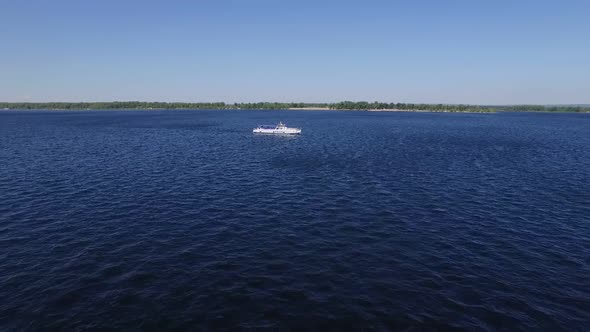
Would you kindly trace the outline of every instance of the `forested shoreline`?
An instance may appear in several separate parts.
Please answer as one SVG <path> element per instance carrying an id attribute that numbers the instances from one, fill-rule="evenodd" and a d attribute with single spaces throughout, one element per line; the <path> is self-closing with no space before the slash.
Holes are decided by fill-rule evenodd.
<path id="1" fill-rule="evenodd" d="M 568 105 L 551 106 L 541 105 L 484 105 L 450 104 L 396 103 L 343 101 L 335 103 L 282 103 L 270 102 L 248 103 L 226 103 L 222 102 L 200 103 L 154 102 L 127 101 L 123 102 L 70 102 L 16 103 L 0 102 L 0 110 L 10 109 L 15 110 L 92 110 L 125 109 L 161 110 L 172 109 L 279 109 L 315 109 L 338 110 L 388 110 L 411 111 L 454 112 L 497 112 L 501 111 L 514 112 L 590 112 L 590 106 Z"/>

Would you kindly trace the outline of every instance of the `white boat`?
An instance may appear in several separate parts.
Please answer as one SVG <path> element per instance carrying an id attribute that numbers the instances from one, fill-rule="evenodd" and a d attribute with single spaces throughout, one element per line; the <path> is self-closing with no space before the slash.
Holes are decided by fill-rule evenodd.
<path id="1" fill-rule="evenodd" d="M 286 127 L 282 122 L 278 122 L 280 123 L 276 125 L 260 125 L 252 131 L 254 132 L 252 133 L 271 134 L 301 134 L 301 129 L 299 128 L 292 128 Z"/>

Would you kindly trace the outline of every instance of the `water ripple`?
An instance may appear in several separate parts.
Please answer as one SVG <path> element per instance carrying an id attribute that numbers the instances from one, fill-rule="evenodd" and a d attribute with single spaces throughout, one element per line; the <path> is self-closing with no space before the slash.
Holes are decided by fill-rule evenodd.
<path id="1" fill-rule="evenodd" d="M 173 111 L 167 112 L 0 112 L 0 312 L 1 330 L 223 330 L 227 329 L 330 330 L 585 330 L 590 324 L 590 254 L 590 153 L 589 118 L 581 114 L 426 114 L 346 112 L 264 112 Z M 301 137 L 252 136 L 249 131 L 258 123 L 280 120 L 305 128 Z"/>

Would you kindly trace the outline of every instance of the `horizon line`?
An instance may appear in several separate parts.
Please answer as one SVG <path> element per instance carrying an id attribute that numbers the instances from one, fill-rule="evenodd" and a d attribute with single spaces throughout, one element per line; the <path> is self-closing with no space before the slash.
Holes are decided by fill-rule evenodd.
<path id="1" fill-rule="evenodd" d="M 111 101 L 0 101 L 0 104 L 49 104 L 53 103 L 58 104 L 75 104 L 79 103 L 83 104 L 96 103 L 155 103 L 172 104 L 176 103 L 189 104 L 218 104 L 222 103 L 229 106 L 237 104 L 302 104 L 325 105 L 335 104 L 348 102 L 357 103 L 365 103 L 372 104 L 376 103 L 389 104 L 399 104 L 430 105 L 442 105 L 457 106 L 461 105 L 468 106 L 590 106 L 590 103 L 551 103 L 547 104 L 537 103 L 509 103 L 505 104 L 483 103 L 447 103 L 425 102 L 398 102 L 355 100 L 348 100 L 317 102 L 295 101 L 269 101 L 243 102 L 211 101 L 201 101 L 197 102 L 185 101 L 153 101 L 131 100 L 115 100 Z"/>

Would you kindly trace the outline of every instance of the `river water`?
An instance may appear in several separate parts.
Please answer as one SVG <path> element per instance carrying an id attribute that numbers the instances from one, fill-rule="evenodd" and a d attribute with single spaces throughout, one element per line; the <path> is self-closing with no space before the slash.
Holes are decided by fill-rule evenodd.
<path id="1" fill-rule="evenodd" d="M 2 330 L 220 330 L 224 329 L 335 330 L 363 329 L 374 330 L 585 330 L 590 322 L 590 115 L 521 113 L 472 114 L 330 111 L 211 111 L 0 111 L 0 326 Z M 298 137 L 252 135 L 255 125 L 281 121 L 304 130 Z"/>

